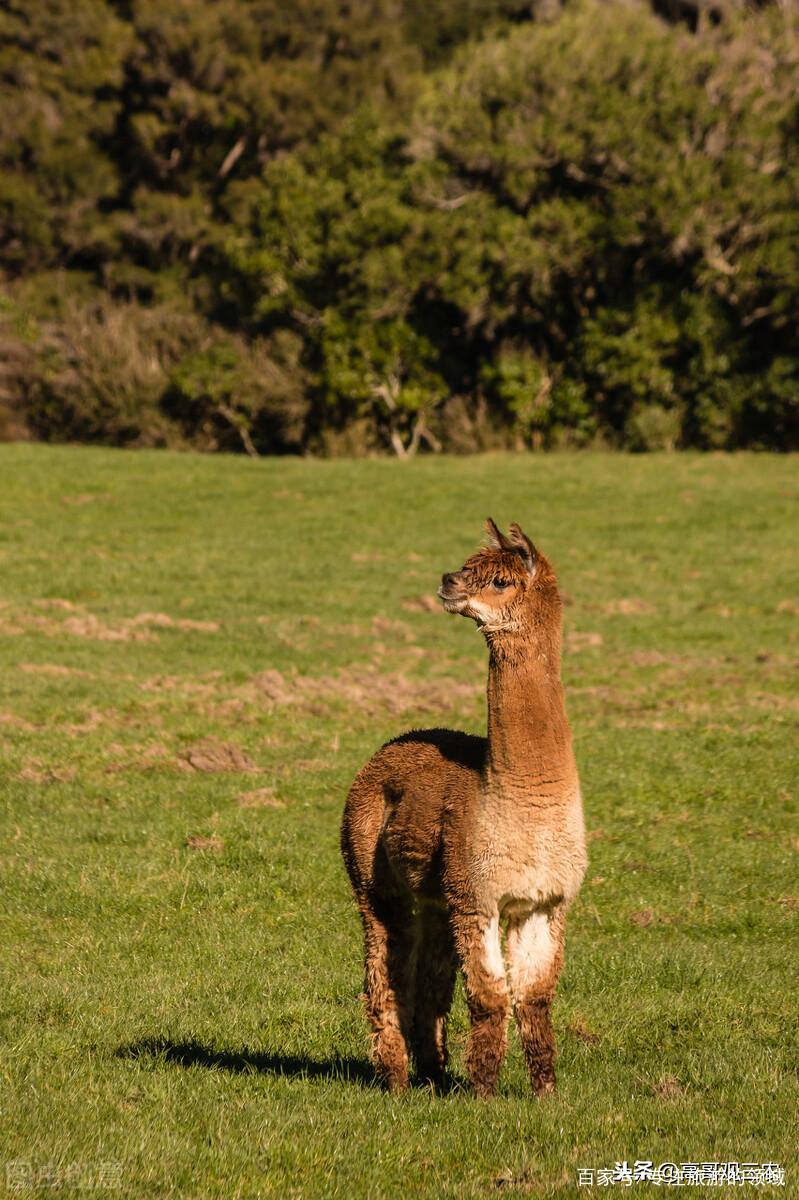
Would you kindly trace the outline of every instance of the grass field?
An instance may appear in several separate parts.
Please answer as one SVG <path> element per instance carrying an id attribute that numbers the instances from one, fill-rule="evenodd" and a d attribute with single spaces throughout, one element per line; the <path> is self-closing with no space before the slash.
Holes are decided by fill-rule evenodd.
<path id="1" fill-rule="evenodd" d="M 0 744 L 3 752 L 0 952 L 0 1193 L 34 1195 L 56 1182 L 66 1194 L 205 1197 L 567 1197 L 607 1193 L 578 1185 L 578 1172 L 623 1161 L 780 1163 L 786 1187 L 744 1187 L 746 1194 L 799 1195 L 797 992 L 799 951 L 797 458 L 521 456 L 401 462 L 272 461 L 13 445 L 0 449 Z M 410 726 L 445 724 L 483 732 L 486 649 L 471 623 L 446 616 L 431 600 L 440 576 L 477 548 L 487 514 L 504 526 L 516 519 L 556 564 L 566 601 L 564 679 L 584 793 L 591 865 L 568 922 L 566 964 L 554 1010 L 559 1049 L 559 1097 L 533 1101 L 514 1032 L 495 1101 L 472 1100 L 461 1068 L 468 1021 L 460 992 L 451 1021 L 452 1085 L 441 1097 L 417 1087 L 401 1098 L 383 1096 L 373 1081 L 361 1002 L 361 934 L 336 842 L 343 800 L 355 771 L 384 740 Z M 639 1183 L 631 1196 L 663 1195 L 668 1189 Z"/>

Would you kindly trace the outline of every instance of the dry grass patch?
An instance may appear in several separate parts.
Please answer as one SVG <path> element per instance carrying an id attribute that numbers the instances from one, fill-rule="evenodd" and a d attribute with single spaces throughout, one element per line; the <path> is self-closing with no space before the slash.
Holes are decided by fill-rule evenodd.
<path id="1" fill-rule="evenodd" d="M 574 1036 L 578 1041 L 590 1045 L 597 1045 L 602 1039 L 603 1035 L 601 1032 L 592 1030 L 586 1025 L 582 1019 L 578 1017 L 575 1021 L 566 1027 L 567 1032 Z"/>
<path id="2" fill-rule="evenodd" d="M 175 757 L 171 748 L 162 742 L 143 743 L 126 747 L 117 743 L 111 743 L 105 748 L 108 753 L 127 756 L 124 761 L 108 764 L 105 768 L 105 773 L 111 775 L 133 772 L 148 772 L 164 766 L 186 772 L 192 771 L 189 764 Z"/>
<path id="3" fill-rule="evenodd" d="M 115 714 L 113 712 L 106 714 L 100 712 L 92 709 L 87 714 L 83 721 L 76 723 L 70 723 L 66 724 L 61 727 L 65 732 L 74 735 L 81 735 L 93 732 L 101 725 L 105 724 L 109 719 L 113 720 Z"/>
<path id="4" fill-rule="evenodd" d="M 306 710 L 317 711 L 340 702 L 368 716 L 392 715 L 399 717 L 409 713 L 439 713 L 451 710 L 454 705 L 475 702 L 484 692 L 484 684 L 462 682 L 447 676 L 430 679 L 411 679 L 402 672 L 390 672 L 373 663 L 329 675 L 318 676 L 284 676 L 277 670 L 271 669 L 256 675 L 242 691 L 245 699 L 265 699 L 273 705 L 298 705 Z"/>
<path id="5" fill-rule="evenodd" d="M 655 605 L 636 596 L 614 600 L 605 606 L 604 611 L 607 615 L 620 615 L 624 616 L 647 615 L 653 614 L 656 610 Z"/>
<path id="6" fill-rule="evenodd" d="M 64 504 L 70 506 L 82 506 L 90 503 L 108 501 L 113 498 L 112 493 L 107 492 L 100 494 L 80 494 L 73 496 L 62 496 L 60 501 Z"/>
<path id="7" fill-rule="evenodd" d="M 42 727 L 29 722 L 17 714 L 7 710 L 0 711 L 0 726 L 7 726 L 21 731 L 30 732 L 38 732 Z"/>
<path id="8" fill-rule="evenodd" d="M 237 798 L 238 805 L 243 808 L 268 808 L 279 809 L 285 807 L 285 802 L 276 796 L 274 788 L 265 787 L 240 793 Z"/>
<path id="9" fill-rule="evenodd" d="M 210 738 L 197 743 L 185 750 L 181 751 L 178 757 L 180 761 L 187 763 L 190 768 L 198 772 L 211 773 L 229 772 L 248 773 L 255 773 L 260 770 L 246 752 L 240 747 L 232 743 L 215 741 Z"/>
<path id="10" fill-rule="evenodd" d="M 184 696 L 192 696 L 201 698 L 214 697 L 218 695 L 223 685 L 220 683 L 222 672 L 217 670 L 198 677 L 184 677 L 176 675 L 159 675 L 148 678 L 139 684 L 140 690 L 158 693 L 178 693 Z"/>
<path id="11" fill-rule="evenodd" d="M 214 774 L 227 772 L 245 774 L 259 773 L 260 769 L 245 750 L 236 744 L 208 738 L 200 741 L 175 753 L 174 749 L 162 742 L 145 743 L 126 747 L 113 742 L 106 748 L 108 752 L 127 756 L 124 760 L 107 764 L 105 768 L 106 774 L 122 774 L 130 772 L 146 772 L 159 769 L 176 770 L 187 774 L 200 773 Z"/>
<path id="12" fill-rule="evenodd" d="M 672 1074 L 666 1074 L 660 1079 L 656 1085 L 651 1085 L 656 1095 L 665 1100 L 674 1100 L 684 1095 L 688 1089 L 685 1086 L 681 1085 L 678 1079 Z"/>
<path id="13" fill-rule="evenodd" d="M 201 851 L 208 851 L 221 852 L 225 847 L 225 843 L 216 834 L 210 837 L 206 837 L 201 835 L 194 835 L 188 839 L 186 844 L 189 849 Z"/>
<path id="14" fill-rule="evenodd" d="M 435 612 L 440 611 L 441 607 L 440 601 L 434 596 L 427 594 L 408 598 L 402 602 L 402 608 L 407 611 L 422 612 Z"/>
<path id="15" fill-rule="evenodd" d="M 0 617 L 0 635 L 8 636 L 31 632 L 50 637 L 67 635 L 104 641 L 143 642 L 158 640 L 157 629 L 173 629 L 185 632 L 213 633 L 222 628 L 219 621 L 199 621 L 181 618 L 175 619 L 164 613 L 147 612 L 109 622 L 103 622 L 92 612 L 64 598 L 50 598 L 32 601 L 35 606 L 48 612 L 69 614 L 64 619 L 32 613 L 23 608 L 16 608 Z"/>
<path id="16" fill-rule="evenodd" d="M 564 646 L 567 653 L 578 653 L 587 648 L 595 648 L 603 645 L 603 638 L 601 634 L 597 632 L 570 631 L 565 634 Z"/>
<path id="17" fill-rule="evenodd" d="M 41 785 L 48 785 L 58 782 L 69 782 L 77 776 L 77 767 L 44 768 L 38 760 L 31 760 L 24 768 L 11 777 L 20 781 L 32 782 Z"/>

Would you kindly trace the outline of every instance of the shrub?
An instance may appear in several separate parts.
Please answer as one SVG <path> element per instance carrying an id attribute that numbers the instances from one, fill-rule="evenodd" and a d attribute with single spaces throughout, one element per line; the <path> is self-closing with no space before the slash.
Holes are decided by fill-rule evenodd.
<path id="1" fill-rule="evenodd" d="M 291 328 L 304 340 L 304 357 L 319 385 L 313 407 L 317 427 L 362 419 L 368 410 L 386 445 L 393 435 L 375 401 L 387 372 L 396 381 L 394 405 L 411 413 L 426 407 L 446 446 L 445 396 L 483 397 L 494 419 L 523 444 L 544 446 L 603 438 L 627 446 L 796 446 L 799 297 L 799 213 L 792 198 L 799 180 L 795 101 L 799 52 L 796 18 L 767 11 L 700 36 L 665 26 L 643 8 L 586 4 L 545 25 L 528 26 L 463 50 L 452 65 L 434 75 L 418 101 L 408 137 L 394 135 L 377 116 L 362 113 L 344 131 L 266 172 L 245 226 L 219 263 L 227 300 L 253 329 Z M 413 349 L 393 371 L 390 348 L 399 337 Z"/>
<path id="2" fill-rule="evenodd" d="M 295 336 L 284 331 L 269 341 L 257 338 L 250 341 L 229 335 L 218 329 L 208 333 L 200 347 L 180 360 L 170 372 L 169 382 L 162 399 L 161 408 L 179 427 L 186 441 L 200 449 L 246 450 L 252 454 L 297 451 L 303 446 L 308 405 L 305 374 L 297 360 L 301 344 Z"/>
<path id="3" fill-rule="evenodd" d="M 131 7 L 86 0 L 73 22 L 64 5 L 0 13 L 9 118 L 0 137 L 0 243 L 7 290 L 40 326 L 35 345 L 22 346 L 4 386 L 39 437 L 280 452 L 460 449 L 496 444 L 791 448 L 799 446 L 799 16 L 785 9 L 728 15 L 715 27 L 666 26 L 643 4 L 516 5 L 516 0 L 470 0 L 456 13 L 438 0 L 423 10 L 415 0 L 360 0 L 356 5 L 287 9 L 271 0 L 144 0 Z M 56 310 L 25 284 L 60 270 L 73 303 Z M 546 6 L 551 21 L 525 19 Z M 419 74 L 422 59 L 439 69 Z"/>

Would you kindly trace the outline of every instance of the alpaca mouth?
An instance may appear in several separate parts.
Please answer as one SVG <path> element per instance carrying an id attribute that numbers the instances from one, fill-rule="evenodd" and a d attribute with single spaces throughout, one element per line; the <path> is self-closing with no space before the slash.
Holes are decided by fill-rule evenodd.
<path id="1" fill-rule="evenodd" d="M 444 591 L 443 585 L 437 589 L 437 595 L 443 603 L 445 610 L 450 611 L 459 611 L 466 603 L 468 599 L 466 593 L 460 593 L 450 594 Z"/>

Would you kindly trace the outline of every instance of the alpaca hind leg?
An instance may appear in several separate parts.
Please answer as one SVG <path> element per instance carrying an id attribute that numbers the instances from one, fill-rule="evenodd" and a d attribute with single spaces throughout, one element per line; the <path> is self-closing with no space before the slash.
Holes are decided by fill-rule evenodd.
<path id="1" fill-rule="evenodd" d="M 453 999 L 457 968 L 457 955 L 448 914 L 442 910 L 431 907 L 423 910 L 419 917 L 419 930 L 413 1022 L 411 1036 L 412 1050 L 419 1076 L 437 1086 L 443 1085 L 448 1058 L 446 1043 L 446 1021 Z"/>
<path id="2" fill-rule="evenodd" d="M 501 951 L 498 915 L 466 916 L 459 914 L 454 925 L 456 945 L 464 976 L 471 1028 L 466 1063 L 473 1089 L 477 1095 L 486 1097 L 494 1094 L 499 1073 L 507 1046 L 507 1029 L 510 1005 Z"/>
<path id="3" fill-rule="evenodd" d="M 555 1091 L 555 1036 L 551 1018 L 551 1005 L 563 963 L 564 911 L 559 907 L 550 912 L 535 912 L 522 920 L 511 922 L 508 929 L 507 944 L 509 974 L 514 1001 L 517 1025 L 533 1089 L 537 1095 L 542 1096 Z"/>
<path id="4" fill-rule="evenodd" d="M 416 933 L 413 915 L 405 904 L 382 902 L 377 911 L 373 908 L 362 914 L 365 934 L 365 980 L 364 999 L 371 1030 L 375 1062 L 378 1076 L 388 1091 L 404 1090 L 408 1082 L 408 1043 L 412 1019 L 413 987 L 415 968 Z"/>

